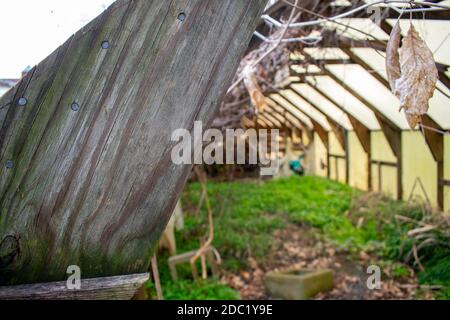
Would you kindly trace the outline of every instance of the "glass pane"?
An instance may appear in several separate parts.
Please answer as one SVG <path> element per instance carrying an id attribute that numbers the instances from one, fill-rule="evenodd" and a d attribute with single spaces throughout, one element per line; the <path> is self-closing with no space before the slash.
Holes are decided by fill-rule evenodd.
<path id="1" fill-rule="evenodd" d="M 354 64 L 348 65 L 327 65 L 326 68 L 342 81 L 375 107 L 379 112 L 383 114 L 401 129 L 409 129 L 409 126 L 403 113 L 399 112 L 400 102 L 391 92 L 359 65 Z"/>
<path id="2" fill-rule="evenodd" d="M 362 123 L 363 125 L 371 130 L 379 130 L 380 128 L 378 123 L 372 111 L 331 78 L 327 76 L 318 76 L 314 77 L 307 77 L 306 79 L 312 87 L 316 87 L 333 99 L 333 101 Z"/>
<path id="3" fill-rule="evenodd" d="M 352 126 L 346 114 L 336 106 L 312 88 L 307 84 L 295 84 L 291 86 L 295 91 L 299 92 L 303 97 L 309 101 L 318 108 L 329 117 L 347 130 L 352 130 Z"/>

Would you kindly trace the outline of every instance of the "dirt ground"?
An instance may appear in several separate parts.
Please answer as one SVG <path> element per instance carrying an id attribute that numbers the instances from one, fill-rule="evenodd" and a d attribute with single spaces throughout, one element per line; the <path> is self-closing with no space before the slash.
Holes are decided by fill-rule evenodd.
<path id="1" fill-rule="evenodd" d="M 265 259 L 265 265 L 260 265 L 253 259 L 249 257 L 248 269 L 237 274 L 227 274 L 221 279 L 240 292 L 242 299 L 271 299 L 265 291 L 262 280 L 265 273 L 269 271 L 279 271 L 296 268 L 309 268 L 313 269 L 326 268 L 333 270 L 335 286 L 332 291 L 318 294 L 315 299 L 349 300 L 398 299 L 433 299 L 431 291 L 418 290 L 417 280 L 412 269 L 410 276 L 402 277 L 401 281 L 392 279 L 390 270 L 384 267 L 383 272 L 381 288 L 377 290 L 369 290 L 366 285 L 369 275 L 364 271 L 377 259 L 362 251 L 357 257 L 352 256 L 347 252 L 341 252 L 332 246 L 315 237 L 314 233 L 308 228 L 291 225 L 275 234 L 276 240 L 276 248 L 275 253 Z"/>

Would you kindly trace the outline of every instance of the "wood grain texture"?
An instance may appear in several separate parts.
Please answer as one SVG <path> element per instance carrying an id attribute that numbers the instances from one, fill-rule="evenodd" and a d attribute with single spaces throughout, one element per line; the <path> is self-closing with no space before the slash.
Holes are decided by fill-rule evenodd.
<path id="1" fill-rule="evenodd" d="M 149 273 L 137 274 L 122 276 L 89 279 L 81 280 L 81 287 L 77 290 L 69 290 L 65 281 L 27 285 L 23 285 L 4 287 L 0 287 L 0 300 L 129 300 L 133 298 L 136 293 L 149 278 Z"/>
<path id="2" fill-rule="evenodd" d="M 235 72 L 265 4 L 266 0 L 174 0 L 170 1 L 118 0 L 101 15 L 78 32 L 36 67 L 0 100 L 0 150 L 0 284 L 34 283 L 63 280 L 68 265 L 80 265 L 84 276 L 95 277 L 146 272 L 152 249 L 169 219 L 191 167 L 171 163 L 171 149 L 177 143 L 171 141 L 171 133 L 177 128 L 192 130 L 195 119 L 208 124 L 214 116 Z M 109 40 L 109 49 L 103 49 L 101 43 Z M 28 100 L 25 106 L 18 105 L 21 98 Z M 74 102 L 79 106 L 78 112 L 71 109 Z M 187 15 L 184 21 L 178 19 L 180 13 Z"/>

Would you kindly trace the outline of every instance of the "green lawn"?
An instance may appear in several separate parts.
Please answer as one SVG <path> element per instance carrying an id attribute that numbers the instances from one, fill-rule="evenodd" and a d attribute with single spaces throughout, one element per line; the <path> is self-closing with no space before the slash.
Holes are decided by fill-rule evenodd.
<path id="1" fill-rule="evenodd" d="M 289 223 L 313 226 L 319 235 L 339 247 L 347 248 L 353 254 L 363 250 L 377 252 L 381 263 L 392 263 L 403 260 L 403 256 L 413 245 L 406 237 L 406 233 L 413 225 L 395 223 L 393 216 L 397 214 L 417 219 L 424 214 L 419 207 L 413 207 L 401 202 L 386 199 L 379 196 L 367 197 L 361 192 L 342 184 L 316 177 L 296 177 L 259 182 L 208 183 L 208 192 L 214 213 L 215 235 L 213 244 L 219 251 L 223 260 L 223 268 L 230 271 L 238 271 L 245 268 L 248 255 L 261 262 L 273 248 L 273 232 Z M 234 290 L 214 279 L 195 283 L 191 280 L 189 266 L 182 267 L 179 271 L 181 280 L 174 284 L 170 278 L 167 266 L 167 254 L 159 255 L 161 279 L 166 299 L 236 299 L 240 297 Z M 197 183 L 189 183 L 182 194 L 182 202 L 185 215 L 185 227 L 177 236 L 177 248 L 180 253 L 198 248 L 200 239 L 207 234 L 207 213 L 204 207 L 196 217 L 193 213 L 198 204 L 202 187 Z M 419 273 L 421 283 L 440 284 L 446 287 L 440 294 L 440 298 L 450 298 L 450 251 L 446 245 L 430 247 L 428 251 L 424 250 L 422 261 L 427 271 Z M 399 276 L 403 271 L 401 265 L 397 263 L 398 270 Z M 363 223 L 359 228 L 355 225 L 364 218 Z M 440 239 L 445 243 L 449 239 Z"/>

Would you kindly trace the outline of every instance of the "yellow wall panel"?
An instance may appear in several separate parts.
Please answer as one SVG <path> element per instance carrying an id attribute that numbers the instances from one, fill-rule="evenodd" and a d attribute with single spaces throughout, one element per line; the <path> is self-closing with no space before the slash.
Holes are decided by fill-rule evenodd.
<path id="1" fill-rule="evenodd" d="M 396 167 L 382 166 L 381 169 L 381 180 L 378 165 L 372 163 L 372 189 L 377 192 L 381 192 L 392 197 L 392 198 L 397 199 L 397 171 Z M 397 159 L 393 153 L 391 148 L 382 131 L 371 131 L 371 150 L 372 160 L 396 163 Z M 381 190 L 379 189 L 381 184 Z"/>
<path id="2" fill-rule="evenodd" d="M 346 164 L 345 160 L 340 158 L 330 157 L 330 177 L 331 179 L 339 182 L 346 183 Z M 334 132 L 330 131 L 328 135 L 329 139 L 330 155 L 336 155 L 345 157 L 345 151 L 339 142 Z"/>
<path id="3" fill-rule="evenodd" d="M 335 158 L 332 157 L 329 159 L 330 161 L 329 165 L 330 169 L 330 179 L 336 181 L 337 181 L 338 177 L 338 166 L 335 164 L 337 163 Z"/>
<path id="4" fill-rule="evenodd" d="M 311 161 L 309 168 L 310 168 L 315 172 L 306 172 L 319 176 L 323 177 L 327 177 L 327 168 L 325 167 L 328 165 L 327 160 L 327 150 L 325 146 L 317 133 L 314 133 L 314 139 L 312 143 L 311 148 L 308 155 L 308 161 Z M 325 166 L 322 166 L 323 163 Z"/>
<path id="5" fill-rule="evenodd" d="M 337 164 L 338 162 L 338 175 L 336 179 L 336 181 L 338 181 L 345 184 L 346 182 L 346 160 L 344 159 L 338 159 Z"/>
<path id="6" fill-rule="evenodd" d="M 330 131 L 328 135 L 329 137 L 330 154 L 345 156 L 345 152 L 338 140 L 334 132 Z"/>
<path id="7" fill-rule="evenodd" d="M 363 190 L 368 190 L 368 157 L 361 144 L 355 132 L 353 131 L 349 131 L 348 136 L 349 160 L 349 182 L 350 186 Z"/>
<path id="8" fill-rule="evenodd" d="M 396 162 L 396 158 L 391 149 L 389 144 L 384 135 L 382 131 L 371 131 L 371 155 L 373 160 L 385 161 L 390 162 Z"/>
<path id="9" fill-rule="evenodd" d="M 397 192 L 397 169 L 394 167 L 382 166 L 381 170 L 382 174 L 381 184 L 382 192 L 383 193 L 389 196 L 394 199 L 398 199 Z"/>
<path id="10" fill-rule="evenodd" d="M 404 131 L 402 134 L 402 160 L 403 174 L 402 178 L 403 192 L 403 199 L 408 200 L 412 193 L 413 197 L 421 198 L 424 202 L 428 198 L 432 206 L 437 206 L 437 165 L 421 133 L 417 131 Z"/>
<path id="11" fill-rule="evenodd" d="M 371 183 L 372 191 L 375 192 L 381 192 L 381 190 L 379 186 L 379 181 L 378 166 L 374 164 L 372 164 L 371 167 L 371 176 L 372 174 Z"/>
<path id="12" fill-rule="evenodd" d="M 310 141 L 311 142 L 309 138 L 308 133 L 306 130 L 302 130 L 302 135 L 301 139 L 303 140 L 303 144 L 306 146 L 309 145 Z"/>
<path id="13" fill-rule="evenodd" d="M 372 191 L 376 192 L 380 192 L 394 199 L 397 199 L 397 169 L 394 167 L 385 166 L 381 166 L 380 171 L 377 164 L 372 164 L 371 168 L 372 170 Z M 381 175 L 381 181 L 380 178 L 380 173 Z"/>
<path id="14" fill-rule="evenodd" d="M 330 157 L 330 179 L 336 181 L 343 183 L 346 183 L 346 163 L 345 159 L 333 157 Z"/>
<path id="15" fill-rule="evenodd" d="M 449 180 L 450 180 L 450 136 L 446 135 L 445 137 L 444 135 L 444 179 Z M 450 187 L 445 185 L 444 190 L 444 211 L 449 212 L 450 214 Z"/>

